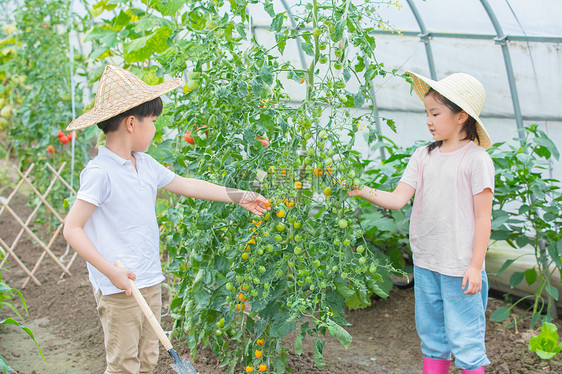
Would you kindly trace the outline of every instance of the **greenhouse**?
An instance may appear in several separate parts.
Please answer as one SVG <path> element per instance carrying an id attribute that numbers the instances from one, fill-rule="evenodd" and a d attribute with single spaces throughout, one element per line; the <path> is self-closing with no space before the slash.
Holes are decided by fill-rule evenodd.
<path id="1" fill-rule="evenodd" d="M 0 0 L 0 368 L 7 373 L 95 373 L 99 372 L 208 373 L 507 373 L 562 372 L 560 331 L 562 306 L 562 208 L 560 148 L 562 141 L 562 43 L 562 2 L 514 0 L 201 0 Z"/>

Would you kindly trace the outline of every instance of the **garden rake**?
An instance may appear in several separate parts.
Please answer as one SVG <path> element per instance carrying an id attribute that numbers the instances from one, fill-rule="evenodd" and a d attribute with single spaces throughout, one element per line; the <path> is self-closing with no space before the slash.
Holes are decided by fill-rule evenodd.
<path id="1" fill-rule="evenodd" d="M 150 324 L 158 336 L 160 341 L 173 359 L 175 363 L 170 365 L 178 374 L 198 374 L 190 362 L 186 359 L 180 359 L 177 353 L 174 349 L 169 339 L 166 335 L 163 330 L 146 301 L 136 286 L 133 280 L 129 279 L 133 295 Z M 116 260 L 115 265 L 119 267 L 124 267 L 120 260 Z"/>

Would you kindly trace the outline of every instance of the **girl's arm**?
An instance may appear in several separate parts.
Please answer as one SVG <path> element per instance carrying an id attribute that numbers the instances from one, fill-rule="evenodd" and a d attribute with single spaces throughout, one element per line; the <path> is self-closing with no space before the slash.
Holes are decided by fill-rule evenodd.
<path id="1" fill-rule="evenodd" d="M 172 181 L 167 185 L 163 187 L 167 191 L 193 198 L 214 201 L 236 203 L 255 214 L 260 215 L 271 208 L 264 205 L 269 202 L 261 195 L 255 192 L 224 187 L 206 181 L 190 178 L 181 177 L 176 175 Z"/>
<path id="2" fill-rule="evenodd" d="M 491 189 L 487 188 L 473 197 L 474 202 L 475 224 L 473 254 L 471 263 L 463 278 L 462 287 L 464 290 L 468 281 L 468 288 L 464 293 L 470 295 L 477 293 L 481 290 L 482 282 L 481 276 L 482 272 L 482 268 L 489 242 L 491 230 L 491 219 L 493 194 Z"/>
<path id="3" fill-rule="evenodd" d="M 352 186 L 351 196 L 359 196 L 383 208 L 394 210 L 399 210 L 411 199 L 415 192 L 415 189 L 406 183 L 400 182 L 394 191 L 390 192 L 378 190 L 365 186 L 360 191 L 357 186 Z"/>
<path id="4" fill-rule="evenodd" d="M 84 231 L 84 227 L 87 222 L 97 207 L 95 205 L 82 200 L 76 199 L 65 220 L 63 232 L 64 237 L 67 241 L 78 253 L 83 258 L 111 280 L 111 282 L 118 288 L 126 291 L 127 295 L 132 295 L 132 290 L 128 279 L 136 280 L 135 275 L 129 269 L 117 267 L 111 263 L 100 254 Z"/>

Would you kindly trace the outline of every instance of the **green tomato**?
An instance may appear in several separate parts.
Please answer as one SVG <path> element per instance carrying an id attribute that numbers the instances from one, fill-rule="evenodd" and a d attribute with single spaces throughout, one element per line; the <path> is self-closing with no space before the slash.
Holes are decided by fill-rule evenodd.
<path id="1" fill-rule="evenodd" d="M 188 80 L 187 85 L 187 87 L 189 91 L 193 91 L 197 90 L 200 86 L 200 82 L 197 80 Z"/>
<path id="2" fill-rule="evenodd" d="M 328 57 L 325 55 L 321 55 L 323 56 L 320 56 L 318 61 L 322 64 L 326 64 L 328 61 Z"/>
<path id="3" fill-rule="evenodd" d="M 314 148 L 308 148 L 307 150 L 307 154 L 310 156 L 314 156 L 315 155 L 315 151 Z"/>
<path id="4" fill-rule="evenodd" d="M 268 252 L 270 253 L 273 252 L 274 249 L 272 245 L 271 244 L 269 244 L 267 245 L 266 246 L 267 253 Z"/>
<path id="5" fill-rule="evenodd" d="M 319 49 L 321 50 L 325 50 L 327 47 L 327 43 L 323 42 L 325 43 L 320 43 L 319 45 Z"/>
<path id="6" fill-rule="evenodd" d="M 282 223 L 278 223 L 276 226 L 277 231 L 281 232 L 285 230 L 285 225 Z"/>
<path id="7" fill-rule="evenodd" d="M 359 245 L 356 249 L 357 253 L 361 254 L 365 251 L 365 247 L 363 245 Z"/>
<path id="8" fill-rule="evenodd" d="M 262 233 L 263 236 L 267 238 L 268 236 L 269 238 L 270 233 L 268 232 L 270 231 L 264 230 Z"/>
<path id="9" fill-rule="evenodd" d="M 334 68 L 337 70 L 341 70 L 343 68 L 343 64 L 340 62 L 335 62 L 334 64 Z"/>
<path id="10" fill-rule="evenodd" d="M 302 248 L 300 247 L 295 247 L 294 250 L 294 254 L 296 255 L 300 255 L 302 252 Z"/>
<path id="11" fill-rule="evenodd" d="M 223 333 L 221 329 L 217 329 L 215 333 L 216 333 L 217 336 L 221 336 Z"/>
<path id="12" fill-rule="evenodd" d="M 251 296 L 253 297 L 257 297 L 258 295 L 258 291 L 256 289 L 252 289 L 250 292 Z"/>
<path id="13" fill-rule="evenodd" d="M 328 286 L 327 285 L 325 281 L 321 281 L 320 284 L 320 288 L 322 289 L 324 289 Z"/>
<path id="14" fill-rule="evenodd" d="M 263 249 L 259 248 L 257 251 L 258 256 L 259 255 L 263 255 L 264 251 L 263 253 Z"/>
<path id="15" fill-rule="evenodd" d="M 259 272 L 263 274 L 264 273 L 266 272 L 266 268 L 264 266 L 260 266 L 258 269 Z"/>
<path id="16" fill-rule="evenodd" d="M 297 243 L 300 242 L 302 240 L 302 236 L 301 238 L 300 234 L 296 234 L 298 235 L 295 235 L 294 239 L 296 243 L 297 241 Z"/>
<path id="17" fill-rule="evenodd" d="M 314 266 L 318 268 L 319 266 L 320 268 L 321 263 L 319 259 L 316 259 L 312 262 L 313 266 Z"/>
<path id="18" fill-rule="evenodd" d="M 280 269 L 278 269 L 275 274 L 277 278 L 278 277 L 282 277 L 283 275 L 283 271 Z"/>
<path id="19" fill-rule="evenodd" d="M 330 80 L 329 79 L 326 83 L 327 87 L 329 88 L 333 88 L 334 84 L 334 82 Z"/>
<path id="20" fill-rule="evenodd" d="M 222 328 L 224 326 L 225 320 L 224 318 L 221 318 L 216 324 L 217 327 Z"/>
<path id="21" fill-rule="evenodd" d="M 313 135 L 309 132 L 305 132 L 303 136 L 305 140 L 309 140 L 312 136 Z"/>
<path id="22" fill-rule="evenodd" d="M 347 220 L 344 219 L 340 219 L 338 222 L 338 226 L 342 229 L 346 228 L 348 225 L 348 224 Z"/>
<path id="23" fill-rule="evenodd" d="M 325 130 L 321 130 L 318 134 L 318 137 L 321 139 L 326 139 L 328 136 L 327 132 Z"/>
<path id="24" fill-rule="evenodd" d="M 225 286 L 226 290 L 229 291 L 233 291 L 234 289 L 234 285 L 233 287 L 232 283 L 228 282 Z"/>
<path id="25" fill-rule="evenodd" d="M 350 246 L 351 242 L 350 243 L 350 239 L 346 238 L 345 240 L 344 238 L 343 245 L 347 247 L 348 246 Z"/>
<path id="26" fill-rule="evenodd" d="M 282 239 L 281 235 L 277 234 L 274 236 L 274 240 L 277 242 L 281 242 L 282 240 Z"/>
<path id="27" fill-rule="evenodd" d="M 338 270 L 338 266 L 334 265 L 332 268 L 333 273 L 334 272 L 337 272 Z"/>
<path id="28" fill-rule="evenodd" d="M 293 227 L 296 229 L 298 229 L 302 226 L 302 222 L 298 221 L 296 221 L 293 223 Z"/>
<path id="29" fill-rule="evenodd" d="M 331 157 L 327 157 L 329 158 L 326 158 L 324 162 L 326 166 L 329 166 L 333 164 L 333 159 Z"/>
<path id="30" fill-rule="evenodd" d="M 312 277 L 308 276 L 305 278 L 305 282 L 309 284 L 312 283 Z"/>
<path id="31" fill-rule="evenodd" d="M 339 48 L 336 48 L 334 52 L 335 56 L 337 57 L 341 57 L 343 54 L 343 50 Z"/>
<path id="32" fill-rule="evenodd" d="M 364 257 L 360 257 L 359 260 L 358 260 L 361 265 L 365 264 L 366 262 L 366 258 Z"/>
<path id="33" fill-rule="evenodd" d="M 342 80 L 338 80 L 336 84 L 337 87 L 340 88 L 344 88 L 346 87 L 346 83 Z"/>
<path id="34" fill-rule="evenodd" d="M 338 100 L 339 99 L 341 103 L 346 103 L 348 100 L 347 96 L 343 94 L 339 94 L 338 96 Z"/>
<path id="35" fill-rule="evenodd" d="M 312 32 L 312 33 L 315 37 L 319 37 L 322 33 L 322 30 L 320 28 L 316 27 L 315 27 Z"/>
<path id="36" fill-rule="evenodd" d="M 341 242 L 340 238 L 335 238 L 334 241 L 334 245 L 339 245 Z"/>

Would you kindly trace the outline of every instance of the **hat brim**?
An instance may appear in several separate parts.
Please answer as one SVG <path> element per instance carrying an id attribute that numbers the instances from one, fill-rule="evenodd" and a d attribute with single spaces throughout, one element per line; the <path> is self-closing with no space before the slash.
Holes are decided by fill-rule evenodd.
<path id="1" fill-rule="evenodd" d="M 180 78 L 176 78 L 169 81 L 153 86 L 148 86 L 149 88 L 143 91 L 141 95 L 137 96 L 132 95 L 125 105 L 112 108 L 98 108 L 95 106 L 90 110 L 75 119 L 67 126 L 66 131 L 74 131 L 86 128 L 113 117 L 137 106 L 161 96 L 177 88 L 183 84 L 183 80 Z"/>
<path id="2" fill-rule="evenodd" d="M 473 111 L 472 109 L 467 107 L 457 100 L 454 95 L 448 92 L 446 88 L 441 86 L 439 82 L 410 71 L 405 71 L 413 80 L 414 84 L 414 90 L 420 99 L 424 101 L 426 95 L 431 87 L 449 100 L 457 105 L 469 115 L 477 121 L 477 132 L 479 140 L 474 140 L 475 143 L 484 148 L 488 149 L 492 147 L 492 142 L 490 137 L 486 130 L 484 125 L 478 114 Z"/>

